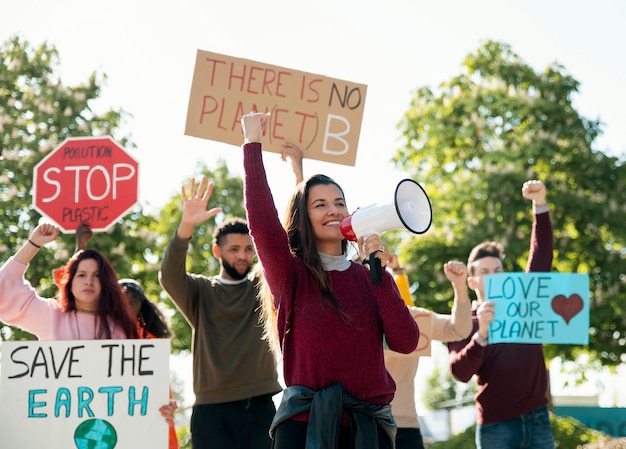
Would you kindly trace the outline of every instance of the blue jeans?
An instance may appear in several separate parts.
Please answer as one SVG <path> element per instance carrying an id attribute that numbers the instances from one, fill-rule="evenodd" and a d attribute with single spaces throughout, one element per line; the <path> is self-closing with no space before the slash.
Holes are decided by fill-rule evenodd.
<path id="1" fill-rule="evenodd" d="M 554 441 L 547 406 L 542 406 L 530 412 L 508 420 L 486 425 L 477 425 L 476 430 L 476 445 L 477 449 L 554 449 Z"/>

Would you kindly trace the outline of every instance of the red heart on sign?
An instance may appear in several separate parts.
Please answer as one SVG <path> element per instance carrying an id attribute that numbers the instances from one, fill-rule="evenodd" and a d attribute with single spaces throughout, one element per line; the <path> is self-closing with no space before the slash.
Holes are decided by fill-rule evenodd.
<path id="1" fill-rule="evenodd" d="M 564 295 L 558 295 L 553 298 L 551 304 L 553 310 L 565 320 L 566 324 L 569 324 L 569 321 L 582 310 L 583 306 L 583 301 L 581 297 L 577 294 L 573 294 L 566 298 Z"/>

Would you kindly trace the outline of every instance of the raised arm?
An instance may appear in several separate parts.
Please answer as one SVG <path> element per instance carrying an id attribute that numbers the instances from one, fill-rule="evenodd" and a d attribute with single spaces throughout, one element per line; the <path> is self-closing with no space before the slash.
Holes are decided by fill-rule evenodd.
<path id="1" fill-rule="evenodd" d="M 454 303 L 450 315 L 432 314 L 433 332 L 433 339 L 446 342 L 462 340 L 470 335 L 472 329 L 471 308 L 471 304 L 468 293 L 467 280 L 468 271 L 466 266 L 463 262 L 457 261 L 448 261 L 444 266 L 444 272 L 452 286 L 454 294 Z"/>
<path id="2" fill-rule="evenodd" d="M 529 272 L 548 272 L 552 270 L 553 250 L 553 233 L 548 206 L 546 200 L 546 188 L 543 182 L 538 180 L 529 180 L 524 183 L 522 187 L 522 196 L 526 199 L 531 200 L 534 214 L 530 243 L 530 248 L 526 271 Z"/>
<path id="3" fill-rule="evenodd" d="M 87 245 L 93 236 L 93 232 L 90 227 L 89 223 L 85 221 L 82 221 L 76 231 L 76 245 L 75 252 L 87 249 Z"/>
<path id="4" fill-rule="evenodd" d="M 286 141 L 282 142 L 282 148 L 281 157 L 283 161 L 289 160 L 291 163 L 292 170 L 295 176 L 296 185 L 303 181 L 303 153 L 300 147 L 293 143 Z"/>
<path id="5" fill-rule="evenodd" d="M 287 234 L 279 219 L 263 162 L 261 138 L 265 121 L 269 118 L 270 114 L 256 113 L 251 113 L 243 115 L 241 123 L 244 134 L 244 189 L 245 205 L 249 228 L 259 260 L 262 266 L 265 278 L 273 291 L 282 290 L 290 280 L 286 278 L 292 271 L 293 266 L 299 259 L 291 253 Z"/>
<path id="6" fill-rule="evenodd" d="M 56 301 L 40 297 L 37 292 L 25 278 L 27 266 L 41 247 L 58 237 L 59 229 L 51 224 L 41 224 L 35 228 L 30 237 L 16 253 L 0 267 L 0 319 L 3 323 L 15 326 L 39 336 L 46 336 L 50 334 L 49 329 L 54 325 L 54 321 L 51 317 L 51 311 L 53 307 L 49 307 L 50 303 L 56 305 Z"/>
<path id="7" fill-rule="evenodd" d="M 220 208 L 207 209 L 207 204 L 213 188 L 213 183 L 208 183 L 207 178 L 203 177 L 197 189 L 194 178 L 190 179 L 190 186 L 188 191 L 182 185 L 181 190 L 183 205 L 183 214 L 175 235 L 171 238 L 164 253 L 159 273 L 159 282 L 164 289 L 185 315 L 192 323 L 197 319 L 196 310 L 191 303 L 196 296 L 197 288 L 191 280 L 192 276 L 186 272 L 186 256 L 188 247 L 195 225 L 210 219 L 220 212 Z"/>
<path id="8" fill-rule="evenodd" d="M 37 226 L 29 238 L 24 244 L 15 254 L 13 259 L 25 265 L 29 264 L 32 259 L 41 247 L 50 242 L 56 239 L 59 233 L 59 229 L 55 226 L 49 223 L 45 223 Z"/>
<path id="9" fill-rule="evenodd" d="M 197 189 L 194 177 L 190 181 L 189 191 L 188 192 L 183 184 L 181 187 L 181 194 L 183 202 L 183 212 L 180 224 L 177 230 L 177 235 L 183 239 L 190 239 L 195 226 L 213 217 L 223 210 L 220 208 L 213 208 L 207 211 L 207 205 L 214 187 L 214 183 L 207 180 L 206 176 L 203 176 Z"/>

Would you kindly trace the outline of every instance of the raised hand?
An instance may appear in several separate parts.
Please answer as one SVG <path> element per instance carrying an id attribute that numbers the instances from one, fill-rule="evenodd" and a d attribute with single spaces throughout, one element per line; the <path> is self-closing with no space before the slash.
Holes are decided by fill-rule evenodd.
<path id="1" fill-rule="evenodd" d="M 467 279 L 468 273 L 466 264 L 460 261 L 449 261 L 444 264 L 444 272 L 448 280 L 453 284 L 458 284 L 465 283 Z"/>
<path id="2" fill-rule="evenodd" d="M 297 145 L 287 141 L 282 141 L 281 159 L 286 162 L 288 158 L 291 161 L 292 169 L 296 178 L 296 185 L 303 181 L 303 153 L 300 147 L 297 146 Z"/>
<path id="3" fill-rule="evenodd" d="M 31 235 L 30 239 L 32 243 L 36 244 L 40 247 L 56 239 L 59 234 L 59 228 L 52 224 L 48 223 L 44 223 L 37 226 Z"/>
<path id="4" fill-rule="evenodd" d="M 255 142 L 260 142 L 262 137 L 266 122 L 270 119 L 272 113 L 262 113 L 253 111 L 248 114 L 243 115 L 241 119 L 241 124 L 244 135 L 244 143 Z"/>
<path id="5" fill-rule="evenodd" d="M 88 222 L 84 221 L 80 223 L 80 224 L 76 231 L 76 251 L 87 249 L 87 245 L 93 235 L 93 232 Z"/>
<path id="6" fill-rule="evenodd" d="M 522 189 L 522 196 L 526 199 L 532 200 L 535 206 L 542 206 L 546 204 L 546 190 L 545 186 L 543 182 L 538 180 L 528 180 L 523 184 Z"/>
<path id="7" fill-rule="evenodd" d="M 177 231 L 180 237 L 185 238 L 190 238 L 195 225 L 205 221 L 213 217 L 222 211 L 222 208 L 213 208 L 209 210 L 206 209 L 214 186 L 214 182 L 209 182 L 204 175 L 196 189 L 196 180 L 192 177 L 190 181 L 189 191 L 187 191 L 184 185 L 180 188 L 183 200 L 183 212 L 180 226 Z"/>
<path id="8" fill-rule="evenodd" d="M 48 223 L 42 223 L 35 228 L 29 238 L 15 254 L 13 257 L 17 261 L 24 264 L 28 264 L 39 250 L 46 244 L 56 239 L 59 233 L 59 228 L 52 224 Z"/>

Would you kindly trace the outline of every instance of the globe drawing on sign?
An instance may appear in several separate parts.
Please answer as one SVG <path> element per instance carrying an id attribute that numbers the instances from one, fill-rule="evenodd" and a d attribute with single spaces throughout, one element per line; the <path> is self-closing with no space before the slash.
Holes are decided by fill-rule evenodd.
<path id="1" fill-rule="evenodd" d="M 115 429 L 110 423 L 105 420 L 99 419 L 88 419 L 80 424 L 76 429 L 74 433 L 74 441 L 77 449 L 113 449 L 117 443 L 117 433 Z"/>

